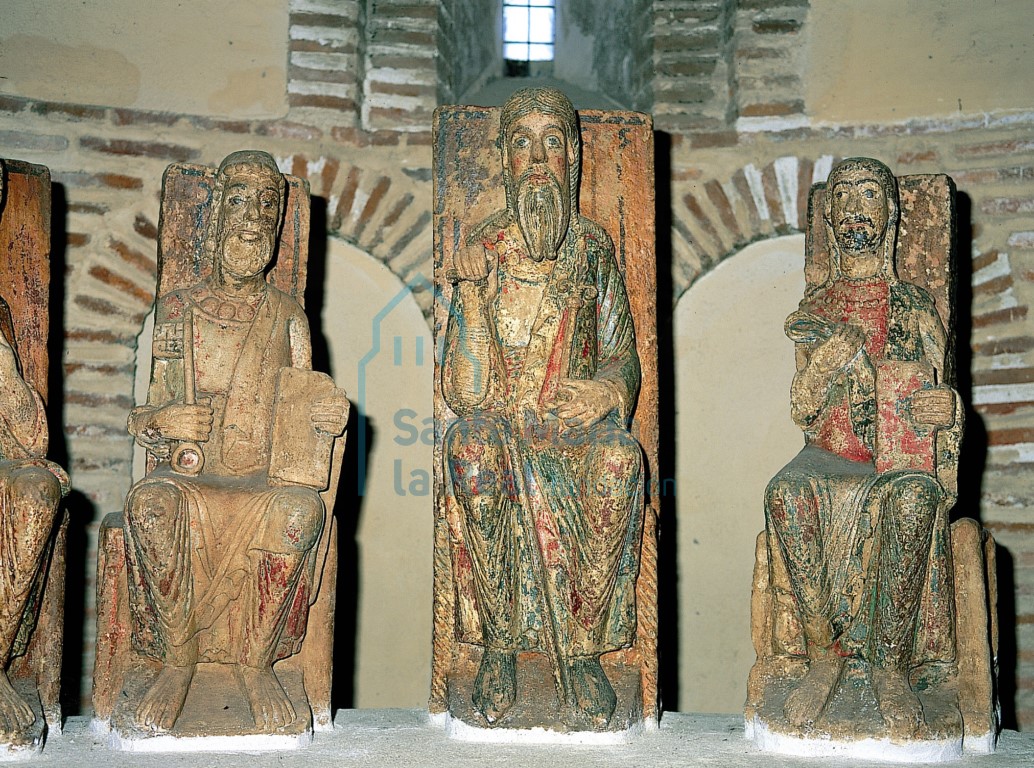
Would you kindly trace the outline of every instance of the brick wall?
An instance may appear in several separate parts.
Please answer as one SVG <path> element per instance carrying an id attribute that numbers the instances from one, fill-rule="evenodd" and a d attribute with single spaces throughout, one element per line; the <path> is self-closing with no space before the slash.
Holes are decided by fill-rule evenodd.
<path id="1" fill-rule="evenodd" d="M 291 108 L 317 107 L 337 110 L 346 114 L 356 114 L 361 97 L 365 44 L 365 3 L 360 0 L 291 0 L 289 18 L 288 102 Z"/>
<path id="2" fill-rule="evenodd" d="M 64 382 L 60 391 L 68 462 L 76 492 L 72 513 L 91 521 L 84 575 L 93 580 L 93 533 L 101 516 L 120 507 L 130 483 L 132 446 L 123 429 L 133 398 L 137 341 L 154 295 L 156 221 L 161 173 L 172 160 L 215 163 L 228 152 L 248 145 L 270 150 L 284 169 L 309 179 L 331 236 L 343 237 L 378 259 L 402 279 L 430 270 L 430 114 L 438 87 L 448 94 L 436 55 L 439 9 L 428 1 L 367 3 L 344 0 L 290 0 L 289 113 L 279 120 L 216 119 L 0 97 L 0 155 L 49 165 L 53 172 L 58 210 L 64 209 L 64 249 L 55 254 L 61 321 Z M 670 193 L 670 232 L 661 234 L 661 253 L 671 252 L 671 281 L 675 300 L 705 273 L 753 241 L 801 230 L 810 182 L 823 178 L 835 157 L 864 153 L 884 159 L 897 173 L 948 172 L 959 186 L 965 248 L 962 343 L 971 347 L 969 385 L 962 393 L 973 405 L 969 476 L 962 512 L 980 516 L 1001 542 L 1003 566 L 1003 692 L 1013 725 L 1034 728 L 1034 337 L 1029 314 L 1034 288 L 1034 114 L 825 128 L 785 128 L 786 110 L 761 108 L 778 102 L 800 112 L 793 47 L 807 29 L 804 1 L 742 0 L 736 4 L 658 0 L 653 5 L 653 91 L 658 127 L 669 135 L 671 175 L 660 187 Z M 83 693 L 88 692 L 92 646 L 92 613 L 86 613 Z M 755 113 L 750 132 L 735 132 L 736 120 Z M 415 296 L 426 314 L 431 298 L 426 289 Z M 780 50 L 769 57 L 743 53 Z"/>
<path id="3" fill-rule="evenodd" d="M 363 83 L 362 126 L 369 130 L 426 131 L 436 104 L 438 70 L 436 64 L 438 8 L 435 0 L 379 0 L 368 4 L 366 35 L 365 72 Z"/>
<path id="4" fill-rule="evenodd" d="M 674 133 L 697 130 L 721 130 L 728 126 L 732 113 L 732 49 L 735 5 L 721 0 L 655 0 L 653 17 L 653 111 L 656 128 Z"/>
<path id="5" fill-rule="evenodd" d="M 735 56 L 736 108 L 737 116 L 745 118 L 803 115 L 804 109 L 800 73 L 805 70 L 804 49 L 801 37 L 810 0 L 739 0 L 735 17 Z"/>

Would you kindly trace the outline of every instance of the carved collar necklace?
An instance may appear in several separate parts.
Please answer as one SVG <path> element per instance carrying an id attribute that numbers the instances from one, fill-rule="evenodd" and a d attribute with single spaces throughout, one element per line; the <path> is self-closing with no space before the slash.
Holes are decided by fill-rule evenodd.
<path id="1" fill-rule="evenodd" d="M 259 308 L 265 299 L 268 292 L 264 290 L 241 296 L 232 295 L 219 291 L 214 290 L 205 282 L 191 291 L 191 297 L 194 303 L 209 316 L 224 321 L 248 322 L 254 319 Z"/>

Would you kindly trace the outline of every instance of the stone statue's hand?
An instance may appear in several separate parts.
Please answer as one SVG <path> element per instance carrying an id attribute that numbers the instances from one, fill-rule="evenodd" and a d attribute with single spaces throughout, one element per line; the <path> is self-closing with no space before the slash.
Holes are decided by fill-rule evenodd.
<path id="1" fill-rule="evenodd" d="M 335 436 L 341 435 L 346 426 L 350 409 L 350 404 L 343 389 L 337 388 L 334 393 L 313 403 L 310 412 L 310 417 L 313 425 L 316 430 L 328 435 Z"/>
<path id="2" fill-rule="evenodd" d="M 482 282 L 487 279 L 492 267 L 491 262 L 484 247 L 480 243 L 460 248 L 454 255 L 454 274 L 449 275 L 457 281 Z"/>
<path id="3" fill-rule="evenodd" d="M 816 346 L 810 357 L 810 365 L 815 366 L 821 371 L 830 373 L 847 365 L 857 354 L 864 345 L 866 340 L 864 332 L 856 326 L 845 324 L 840 324 L 830 337 Z"/>
<path id="4" fill-rule="evenodd" d="M 954 424 L 955 414 L 955 393 L 950 387 L 940 386 L 935 388 L 915 391 L 909 398 L 909 405 L 913 420 L 918 424 L 935 427 L 949 428 Z"/>
<path id="5" fill-rule="evenodd" d="M 565 379 L 560 383 L 555 400 L 555 414 L 569 427 L 586 428 L 595 424 L 620 405 L 614 391 L 603 382 L 588 380 Z"/>
<path id="6" fill-rule="evenodd" d="M 175 403 L 159 408 L 151 414 L 143 429 L 161 439 L 179 441 L 204 442 L 208 440 L 212 430 L 214 413 L 210 403 L 200 403 L 192 405 Z"/>

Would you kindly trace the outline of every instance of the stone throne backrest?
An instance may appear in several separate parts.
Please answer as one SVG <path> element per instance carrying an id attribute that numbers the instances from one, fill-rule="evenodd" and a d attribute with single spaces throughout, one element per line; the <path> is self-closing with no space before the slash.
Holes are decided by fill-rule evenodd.
<path id="1" fill-rule="evenodd" d="M 164 174 L 159 222 L 156 300 L 173 290 L 190 288 L 211 274 L 214 262 L 206 240 L 216 210 L 213 201 L 217 172 L 215 167 L 179 163 L 170 165 Z M 333 511 L 345 447 L 345 436 L 335 439 L 329 488 L 321 494 L 326 507 L 328 524 L 324 527 L 318 550 L 322 572 L 317 581 L 318 597 L 310 608 L 306 636 L 301 652 L 277 664 L 304 670 L 305 691 L 313 713 L 313 727 L 318 730 L 332 728 L 331 687 L 335 593 L 337 572 L 337 527 Z M 132 652 L 121 511 L 107 516 L 102 523 L 98 563 L 98 634 L 93 700 L 97 720 L 109 719 L 120 690 L 125 657 Z M 273 265 L 266 276 L 269 283 L 292 296 L 304 307 L 307 267 L 310 213 L 308 181 L 285 173 L 286 193 L 283 222 Z M 148 455 L 147 470 L 154 468 L 155 458 Z"/>
<path id="2" fill-rule="evenodd" d="M 604 662 L 641 670 L 642 715 L 654 719 L 658 713 L 657 654 L 657 517 L 659 509 L 658 446 L 658 360 L 656 306 L 655 218 L 652 124 L 648 116 L 639 113 L 579 110 L 582 150 L 579 212 L 604 227 L 615 245 L 615 259 L 623 275 L 633 318 L 642 379 L 631 430 L 644 449 L 647 487 L 639 578 L 636 585 L 637 631 L 635 643 L 626 650 L 604 655 Z M 434 331 L 436 350 L 444 337 L 452 288 L 444 276 L 452 255 L 472 226 L 506 206 L 498 146 L 499 108 L 465 107 L 439 107 L 434 118 L 434 270 L 435 278 Z M 470 578 L 469 563 L 455 506 L 446 497 L 442 472 L 443 436 L 456 416 L 445 403 L 441 389 L 441 356 L 436 352 L 434 377 L 435 463 L 434 626 L 431 693 L 428 706 L 433 714 L 448 711 L 449 677 L 456 674 L 473 679 L 476 663 L 470 656 L 471 644 L 480 643 L 480 626 Z M 543 682 L 552 691 L 552 681 Z"/>
<path id="3" fill-rule="evenodd" d="M 952 524 L 950 538 L 955 589 L 954 606 L 943 606 L 954 613 L 960 711 L 963 716 L 967 752 L 991 751 L 998 725 L 995 699 L 994 666 L 998 651 L 997 588 L 994 539 L 977 521 L 965 517 Z M 951 177 L 941 174 L 897 176 L 900 216 L 894 260 L 898 279 L 923 287 L 932 298 L 947 335 L 947 349 L 943 383 L 957 388 L 956 353 L 956 187 Z M 771 595 L 774 588 L 790 589 L 785 569 L 770 564 L 766 531 L 757 537 L 751 608 L 752 640 L 758 657 L 748 681 L 746 716 L 749 723 L 763 698 L 765 680 L 781 667 L 774 626 L 793 637 L 801 629 L 797 618 L 775 615 L 778 605 Z M 814 183 L 809 194 L 805 260 L 806 293 L 822 285 L 828 277 L 830 256 L 824 217 L 826 182 Z M 937 474 L 946 487 L 958 489 L 958 457 L 950 468 Z M 990 738 L 990 749 L 983 748 Z"/>
<path id="4" fill-rule="evenodd" d="M 5 187 L 0 226 L 0 295 L 6 302 L 10 314 L 0 311 L 0 326 L 16 348 L 21 363 L 23 378 L 48 402 L 49 356 L 48 352 L 50 281 L 51 186 L 50 171 L 47 167 L 5 158 L 0 169 L 4 175 Z M 59 702 L 65 585 L 66 545 L 68 514 L 64 510 L 55 529 L 55 539 L 38 619 L 26 653 L 11 661 L 11 678 L 34 678 L 48 724 L 60 733 L 61 713 Z M 52 437 L 59 433 L 62 425 L 53 422 L 50 427 Z M 51 445 L 59 441 L 52 438 Z"/>

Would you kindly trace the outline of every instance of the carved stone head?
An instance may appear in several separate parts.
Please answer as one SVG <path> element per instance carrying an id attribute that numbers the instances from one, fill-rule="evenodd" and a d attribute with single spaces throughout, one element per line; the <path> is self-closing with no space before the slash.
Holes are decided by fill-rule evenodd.
<path id="1" fill-rule="evenodd" d="M 213 246 L 216 263 L 221 274 L 242 278 L 248 278 L 262 273 L 274 259 L 285 204 L 286 183 L 273 158 L 268 153 L 256 150 L 243 150 L 228 155 L 221 163 L 217 176 L 217 192 L 214 198 L 217 209 L 214 219 L 216 226 Z"/>
<path id="2" fill-rule="evenodd" d="M 577 194 L 580 175 L 581 149 L 577 115 L 568 98 L 560 91 L 550 88 L 526 88 L 516 92 L 507 101 L 501 110 L 499 143 L 502 155 L 503 175 L 508 208 L 514 216 L 528 246 L 529 255 L 535 260 L 554 259 L 566 236 L 572 212 L 577 212 Z"/>
<path id="3" fill-rule="evenodd" d="M 896 179 L 888 167 L 874 158 L 847 158 L 836 164 L 830 172 L 826 187 L 824 216 L 831 254 L 834 276 L 850 270 L 848 262 L 858 259 L 879 257 L 874 263 L 876 271 L 888 277 L 894 276 L 893 255 L 899 217 L 899 208 Z"/>

